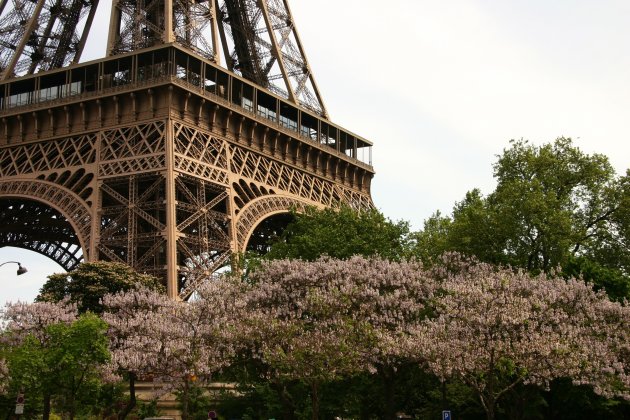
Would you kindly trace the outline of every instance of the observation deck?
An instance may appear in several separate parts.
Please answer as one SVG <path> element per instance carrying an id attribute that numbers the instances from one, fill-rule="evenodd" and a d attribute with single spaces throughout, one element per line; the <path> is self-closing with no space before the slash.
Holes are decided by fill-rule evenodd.
<path id="1" fill-rule="evenodd" d="M 183 103 L 178 104 L 182 115 L 189 114 L 198 122 L 204 119 L 201 101 L 211 102 L 258 122 L 322 152 L 332 155 L 373 175 L 372 143 L 307 109 L 292 103 L 175 44 L 169 44 L 105 58 L 63 68 L 0 82 L 0 146 L 46 139 L 55 136 L 102 128 L 111 117 L 121 123 L 138 118 L 147 110 L 156 117 L 168 104 L 159 102 L 151 92 L 168 85 L 175 85 L 194 95 L 196 99 L 190 100 L 191 95 L 184 95 Z M 100 99 L 132 94 L 133 101 L 118 101 L 106 104 Z M 150 95 L 134 96 L 133 91 L 146 90 Z M 94 118 L 89 107 L 98 107 L 98 118 Z M 92 105 L 85 102 L 91 99 L 97 99 Z M 79 104 L 81 109 L 74 109 L 73 104 Z"/>

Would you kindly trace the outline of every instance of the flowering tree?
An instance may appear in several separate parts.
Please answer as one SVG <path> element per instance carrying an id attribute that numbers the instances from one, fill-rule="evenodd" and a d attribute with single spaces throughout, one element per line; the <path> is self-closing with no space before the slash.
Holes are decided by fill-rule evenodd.
<path id="1" fill-rule="evenodd" d="M 603 293 L 594 293 L 588 288 L 584 289 L 584 285 L 581 281 L 571 280 L 580 291 L 580 296 L 572 302 L 572 307 L 568 302 L 565 306 L 569 308 L 569 313 L 575 318 L 581 319 L 584 358 L 589 363 L 583 363 L 581 374 L 573 379 L 576 384 L 587 384 L 592 385 L 596 393 L 608 398 L 613 397 L 621 397 L 630 401 L 630 327 L 630 306 L 626 300 L 622 303 L 608 301 Z"/>
<path id="2" fill-rule="evenodd" d="M 103 303 L 107 309 L 103 316 L 109 325 L 112 344 L 112 369 L 130 373 L 131 404 L 126 411 L 130 411 L 135 401 L 133 382 L 136 376 L 160 378 L 165 387 L 179 388 L 183 394 L 183 417 L 187 416 L 187 392 L 191 381 L 204 383 L 210 379 L 210 375 L 223 367 L 233 352 L 233 336 L 237 330 L 234 324 L 238 311 L 233 309 L 238 306 L 234 281 L 218 279 L 208 282 L 199 292 L 200 298 L 189 303 L 167 299 L 164 295 L 147 289 L 139 289 L 105 297 Z"/>
<path id="3" fill-rule="evenodd" d="M 4 310 L 0 311 L 0 317 L 3 321 L 3 332 L 2 339 L 11 343 L 18 343 L 27 336 L 32 335 L 41 341 L 46 341 L 46 328 L 51 325 L 61 323 L 69 324 L 77 319 L 77 306 L 66 301 L 57 303 L 42 302 L 32 303 L 19 302 L 6 304 Z"/>
<path id="4" fill-rule="evenodd" d="M 66 304 L 38 303 L 32 304 L 18 303 L 8 305 L 2 313 L 4 328 L 1 334 L 7 370 L 11 377 L 10 385 L 13 393 L 21 389 L 33 396 L 40 394 L 43 399 L 43 418 L 48 420 L 51 409 L 51 399 L 55 395 L 60 410 L 73 419 L 77 405 L 77 396 L 86 383 L 97 380 L 100 367 L 110 358 L 104 333 L 106 326 L 102 320 L 92 314 L 76 317 L 76 306 Z"/>
<path id="5" fill-rule="evenodd" d="M 424 316 L 425 303 L 432 294 L 432 282 L 420 265 L 413 263 L 399 263 L 356 256 L 346 260 L 323 258 L 313 262 L 290 260 L 279 260 L 266 263 L 250 277 L 254 285 L 247 297 L 248 318 L 252 326 L 251 333 L 257 350 L 254 354 L 269 366 L 269 375 L 275 380 L 296 379 L 305 381 L 311 388 L 313 418 L 318 418 L 319 398 L 318 393 L 321 382 L 331 380 L 364 370 L 372 371 L 395 364 L 399 335 Z"/>
<path id="6" fill-rule="evenodd" d="M 508 391 L 520 383 L 529 383 L 547 386 L 553 378 L 570 377 L 577 383 L 589 383 L 595 385 L 595 390 L 609 395 L 628 392 L 627 364 L 623 359 L 623 351 L 628 349 L 628 308 L 609 301 L 603 293 L 596 293 L 585 283 L 574 280 L 567 281 L 542 275 L 534 278 L 525 273 L 496 268 L 486 264 L 470 264 L 459 261 L 451 261 L 450 270 L 436 269 L 435 275 L 442 280 L 443 293 L 435 300 L 437 316 L 418 325 L 412 335 L 413 351 L 439 378 L 458 377 L 476 391 L 489 419 L 494 419 L 497 401 Z"/>
<path id="7" fill-rule="evenodd" d="M 37 343 L 44 348 L 49 343 L 51 338 L 48 329 L 53 324 L 69 324 L 77 319 L 76 305 L 71 305 L 66 302 L 58 303 L 50 303 L 44 302 L 31 304 L 22 302 L 6 304 L 0 315 L 2 330 L 0 334 L 0 344 L 7 359 L 4 362 L 5 378 L 10 379 L 3 383 L 5 391 L 9 391 L 11 383 L 21 378 L 11 378 L 10 374 L 11 354 L 14 350 L 21 346 L 28 340 L 33 345 Z M 42 390 L 44 401 L 44 419 L 49 417 L 51 399 L 55 386 L 43 386 Z M 35 372 L 39 371 L 39 367 L 33 365 L 29 371 Z M 28 358 L 35 362 L 34 357 Z"/>

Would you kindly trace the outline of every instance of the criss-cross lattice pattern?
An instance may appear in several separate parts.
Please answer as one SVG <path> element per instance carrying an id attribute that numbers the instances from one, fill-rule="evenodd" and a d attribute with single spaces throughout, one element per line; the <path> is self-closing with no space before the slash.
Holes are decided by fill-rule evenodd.
<path id="1" fill-rule="evenodd" d="M 150 272 L 156 274 L 160 274 L 161 265 L 166 263 L 164 251 L 160 254 L 159 247 L 164 244 L 165 239 L 162 234 L 166 226 L 165 212 L 163 203 L 165 198 L 164 188 L 164 178 L 157 174 L 146 174 L 142 175 L 109 179 L 101 185 L 101 222 L 100 239 L 98 249 L 106 258 L 114 261 L 126 263 L 140 271 Z"/>
<path id="2" fill-rule="evenodd" d="M 337 207 L 343 202 L 357 209 L 368 208 L 372 206 L 371 200 L 369 196 L 338 184 L 313 175 L 309 173 L 241 147 L 231 146 L 231 170 L 240 177 L 253 180 L 258 183 L 292 194 L 314 203 L 320 203 L 326 206 Z"/>
<path id="3" fill-rule="evenodd" d="M 2 79 L 64 67 L 71 63 L 79 61 L 99 0 L 2 0 L 0 4 L 0 74 Z"/>
<path id="4" fill-rule="evenodd" d="M 174 125 L 174 138 L 175 166 L 177 170 L 192 176 L 196 176 L 209 181 L 219 184 L 224 185 L 228 184 L 227 142 L 221 140 L 210 134 L 177 122 Z"/>
<path id="5" fill-rule="evenodd" d="M 165 122 L 155 122 L 149 124 L 135 125 L 104 131 L 102 137 L 99 172 L 100 176 L 115 176 L 126 173 L 150 172 L 165 167 Z"/>
<path id="6" fill-rule="evenodd" d="M 184 176 L 178 176 L 176 180 L 177 204 L 177 230 L 180 236 L 177 242 L 178 250 L 183 259 L 180 263 L 182 267 L 180 281 L 183 287 L 180 291 L 180 298 L 185 299 L 196 289 L 200 282 L 207 278 L 229 260 L 232 252 L 229 231 L 228 200 L 229 195 L 226 189 L 204 181 L 200 179 Z"/>
<path id="7" fill-rule="evenodd" d="M 95 150 L 96 138 L 94 134 L 72 137 L 57 140 L 18 145 L 12 147 L 0 148 L 0 177 L 18 176 L 26 174 L 45 172 L 58 169 L 64 169 L 76 167 L 84 167 L 95 162 L 96 156 Z"/>

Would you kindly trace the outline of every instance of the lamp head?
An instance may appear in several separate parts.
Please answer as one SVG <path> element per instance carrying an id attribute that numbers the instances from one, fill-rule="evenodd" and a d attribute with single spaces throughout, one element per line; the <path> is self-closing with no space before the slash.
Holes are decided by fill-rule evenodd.
<path id="1" fill-rule="evenodd" d="M 19 263 L 18 262 L 18 267 L 17 274 L 18 276 L 23 274 L 27 272 L 28 270 Z"/>

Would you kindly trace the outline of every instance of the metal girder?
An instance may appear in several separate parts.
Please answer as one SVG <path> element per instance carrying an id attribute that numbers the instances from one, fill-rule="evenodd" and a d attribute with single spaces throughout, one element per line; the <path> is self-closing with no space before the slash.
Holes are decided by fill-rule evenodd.
<path id="1" fill-rule="evenodd" d="M 176 42 L 221 65 L 220 52 L 223 49 L 225 64 L 228 69 L 284 98 L 303 106 L 328 119 L 327 111 L 308 62 L 287 1 L 282 0 L 117 0 L 113 4 L 108 44 L 108 55 L 114 55 L 152 46 L 162 43 Z"/>
<path id="2" fill-rule="evenodd" d="M 98 0 L 3 0 L 0 4 L 0 79 L 4 80 L 9 78 L 63 67 L 79 61 L 98 5 Z"/>
<path id="3" fill-rule="evenodd" d="M 210 0 L 197 1 L 193 0 L 118 0 L 113 3 L 108 44 L 108 54 L 113 55 L 128 52 L 162 43 L 176 42 L 215 62 L 219 62 L 218 41 L 218 28 L 216 24 L 216 12 L 215 3 Z M 166 28 L 173 28 L 169 32 Z"/>
<path id="4" fill-rule="evenodd" d="M 327 111 L 309 65 L 287 1 L 283 0 L 220 0 L 219 16 L 225 31 L 231 38 L 231 45 L 225 46 L 229 53 L 227 64 L 229 69 L 266 88 L 327 118 Z"/>
<path id="5" fill-rule="evenodd" d="M 69 222 L 58 212 L 49 206 L 33 201 L 18 199 L 5 199 L 0 207 L 0 248 L 8 246 L 26 249 L 39 253 L 50 258 L 67 270 L 73 270 L 83 259 L 82 250 L 77 236 Z"/>

